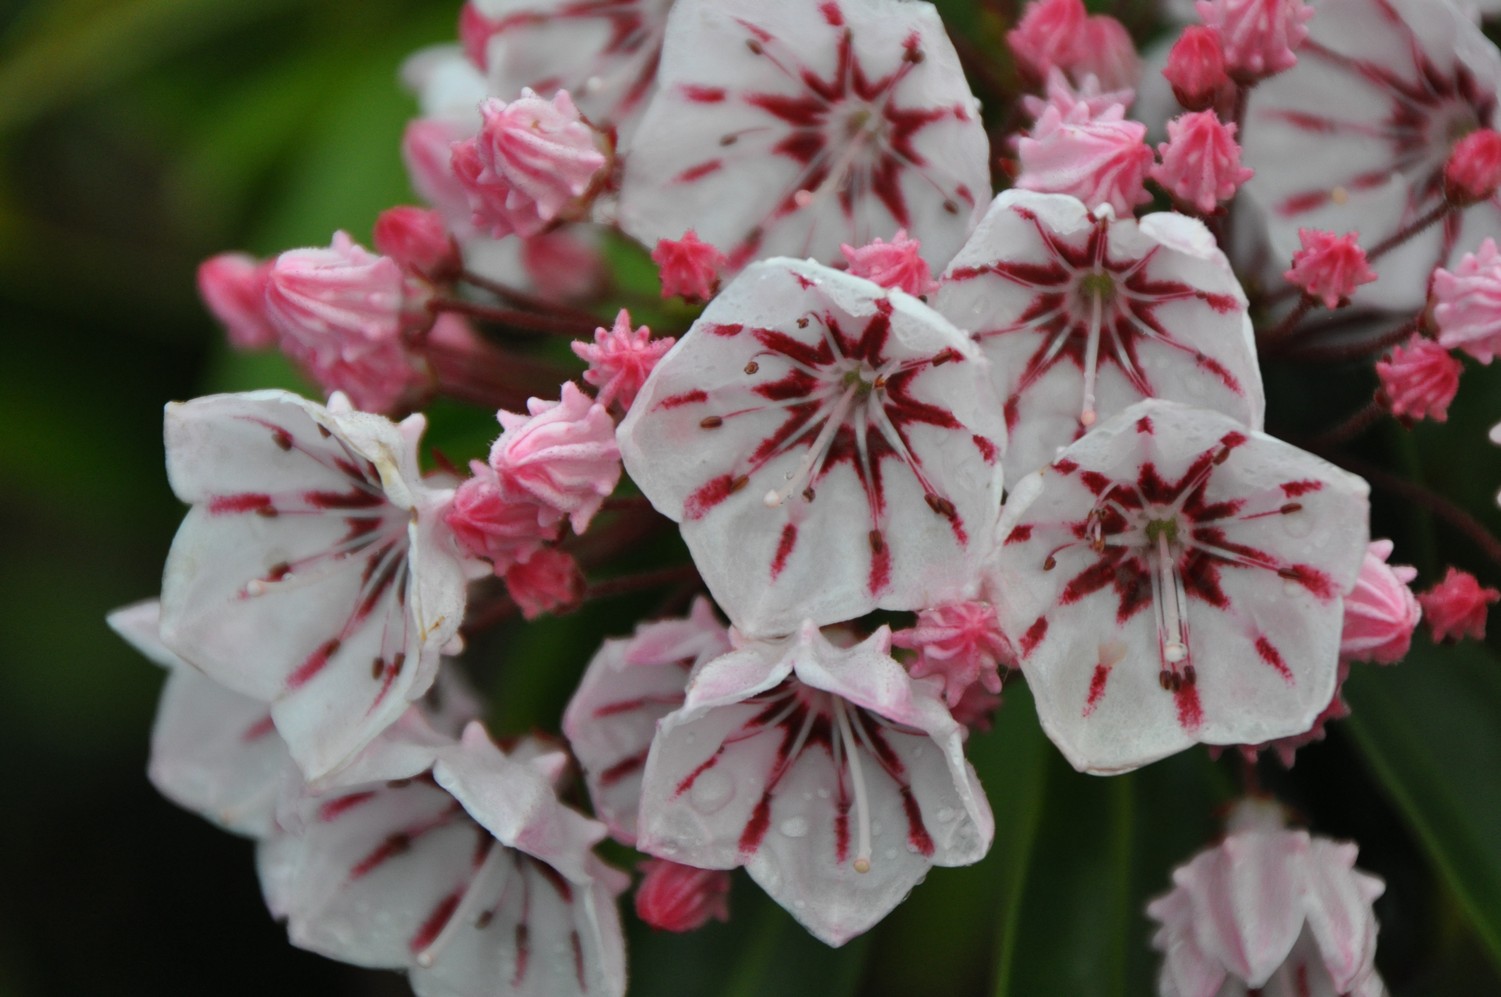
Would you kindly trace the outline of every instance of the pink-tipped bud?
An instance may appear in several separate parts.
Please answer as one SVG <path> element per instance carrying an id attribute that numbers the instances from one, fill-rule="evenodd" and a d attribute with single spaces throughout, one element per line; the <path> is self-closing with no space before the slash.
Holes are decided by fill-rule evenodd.
<path id="1" fill-rule="evenodd" d="M 377 250 L 396 261 L 404 269 L 436 281 L 451 279 L 462 270 L 460 253 L 440 214 L 435 211 L 412 206 L 396 206 L 383 211 L 378 217 L 374 227 L 373 240 Z"/>
<path id="2" fill-rule="evenodd" d="M 1136 98 L 1133 89 L 1103 90 L 1097 77 L 1088 76 L 1076 87 L 1061 70 L 1054 68 L 1049 74 L 1044 95 L 1022 94 L 1021 102 L 1029 117 L 1035 122 L 1051 107 L 1056 108 L 1060 120 L 1073 120 L 1074 114 L 1090 119 L 1098 117 L 1115 105 L 1127 106 Z M 1075 111 L 1075 107 L 1082 107 L 1081 111 Z"/>
<path id="3" fill-rule="evenodd" d="M 1340 652 L 1342 660 L 1394 664 L 1408 653 L 1413 633 L 1422 616 L 1421 608 L 1410 587 L 1418 572 L 1412 566 L 1387 564 L 1394 544 L 1388 539 L 1371 540 L 1354 589 L 1345 597 Z"/>
<path id="4" fill-rule="evenodd" d="M 1190 206 L 1203 216 L 1214 212 L 1219 203 L 1233 198 L 1240 185 L 1252 176 L 1253 171 L 1241 166 L 1241 150 L 1235 139 L 1236 125 L 1222 123 L 1214 111 L 1207 110 L 1179 115 L 1167 123 L 1168 141 L 1158 146 L 1161 163 L 1152 169 L 1151 176 L 1181 205 Z"/>
<path id="5" fill-rule="evenodd" d="M 524 562 L 513 565 L 503 573 L 508 594 L 527 621 L 544 614 L 566 612 L 577 606 L 582 599 L 584 591 L 584 578 L 577 562 L 572 556 L 554 547 L 547 547 L 538 551 Z"/>
<path id="6" fill-rule="evenodd" d="M 1204 23 L 1219 34 L 1229 75 L 1246 86 L 1292 67 L 1297 61 L 1295 51 L 1309 35 L 1306 23 L 1315 12 L 1304 0 L 1198 0 L 1196 7 Z"/>
<path id="7" fill-rule="evenodd" d="M 680 296 L 690 301 L 706 301 L 718 291 L 721 271 L 728 265 L 728 258 L 715 246 L 700 240 L 693 229 L 689 229 L 679 240 L 660 239 L 651 255 L 651 261 L 658 266 L 663 298 Z"/>
<path id="8" fill-rule="evenodd" d="M 626 309 L 619 311 L 612 329 L 596 328 L 593 344 L 575 340 L 570 347 L 578 357 L 590 365 L 583 379 L 598 389 L 596 401 L 605 408 L 617 400 L 624 409 L 629 409 L 650 372 L 676 341 L 672 336 L 653 340 L 648 326 L 641 326 L 632 331 L 630 315 Z"/>
<path id="9" fill-rule="evenodd" d="M 1476 578 L 1469 573 L 1450 566 L 1442 581 L 1418 597 L 1434 642 L 1456 642 L 1466 636 L 1479 641 L 1484 639 L 1487 607 L 1501 599 L 1501 592 L 1493 588 L 1482 588 Z"/>
<path id="10" fill-rule="evenodd" d="M 1032 84 L 1039 84 L 1046 80 L 1051 69 L 1055 67 L 1066 71 L 1070 68 L 1087 16 L 1083 0 L 1033 0 L 1026 8 L 1016 27 L 1007 32 L 1006 37 L 1020 71 Z"/>
<path id="11" fill-rule="evenodd" d="M 615 424 L 604 407 L 594 402 L 570 381 L 563 384 L 559 402 L 533 398 L 528 401 L 529 415 L 497 412 L 503 431 L 491 450 L 490 461 L 506 494 L 535 503 L 542 511 L 545 524 L 568 517 L 575 533 L 582 534 L 606 497 L 614 490 L 621 473 L 620 455 L 615 440 Z"/>
<path id="12" fill-rule="evenodd" d="M 558 536 L 560 524 L 556 520 L 549 526 L 540 525 L 545 512 L 527 499 L 503 494 L 497 475 L 488 465 L 475 460 L 471 465 L 473 476 L 459 486 L 445 514 L 445 521 L 462 547 L 471 555 L 488 560 L 492 563 L 496 575 L 503 576 L 514 565 L 530 558 Z"/>
<path id="13" fill-rule="evenodd" d="M 1134 88 L 1141 77 L 1141 62 L 1133 40 L 1122 23 L 1110 15 L 1093 15 L 1086 19 L 1073 51 L 1071 63 L 1065 67 L 1072 77 L 1081 81 L 1090 76 L 1096 77 L 1105 89 Z"/>
<path id="14" fill-rule="evenodd" d="M 498 239 L 515 233 L 524 237 L 537 234 L 557 219 L 581 218 L 608 165 L 608 158 L 599 149 L 596 132 L 586 124 L 566 90 L 560 90 L 548 101 L 526 88 L 518 99 L 508 103 L 491 97 L 479 105 L 483 123 L 478 135 L 452 145 L 452 169 L 468 196 L 474 224 Z"/>
<path id="15" fill-rule="evenodd" d="M 1320 299 L 1328 309 L 1341 307 L 1360 285 L 1377 280 L 1377 274 L 1369 267 L 1365 252 L 1356 241 L 1357 233 L 1352 232 L 1340 237 L 1327 230 L 1298 229 L 1302 248 L 1294 254 L 1291 268 L 1284 273 L 1284 278 L 1310 296 Z"/>
<path id="16" fill-rule="evenodd" d="M 268 317 L 265 299 L 266 286 L 272 263 L 259 261 L 244 253 L 224 253 L 212 257 L 200 264 L 197 273 L 197 285 L 201 299 L 212 314 L 225 328 L 229 342 L 237 349 L 264 349 L 275 345 L 279 333 Z"/>
<path id="17" fill-rule="evenodd" d="M 729 921 L 728 896 L 732 879 L 727 871 L 701 869 L 661 859 L 649 859 L 640 864 L 643 877 L 635 896 L 636 913 L 644 922 L 658 929 L 679 933 L 696 930 L 712 919 Z"/>
<path id="18" fill-rule="evenodd" d="M 898 289 L 913 295 L 924 295 L 937 288 L 937 283 L 933 280 L 929 264 L 920 256 L 920 241 L 908 237 L 905 229 L 899 229 L 889 243 L 877 238 L 867 245 L 857 248 L 842 243 L 841 248 L 851 274 L 867 279 L 884 287 Z"/>
<path id="19" fill-rule="evenodd" d="M 1487 238 L 1474 253 L 1466 253 L 1455 270 L 1437 269 L 1432 277 L 1433 318 L 1439 344 L 1448 349 L 1459 349 L 1486 365 L 1501 351 L 1501 254 L 1494 239 Z"/>
<path id="20" fill-rule="evenodd" d="M 1455 144 L 1445 165 L 1443 174 L 1445 195 L 1450 202 L 1459 206 L 1466 206 L 1493 198 L 1501 184 L 1501 134 L 1489 128 L 1481 128 L 1467 135 Z"/>
<path id="21" fill-rule="evenodd" d="M 1378 397 L 1394 416 L 1409 421 L 1428 419 L 1438 422 L 1446 421 L 1448 407 L 1457 393 L 1462 364 L 1439 344 L 1416 335 L 1406 346 L 1396 346 L 1387 359 L 1377 362 L 1375 366 L 1381 385 Z"/>
<path id="22" fill-rule="evenodd" d="M 1183 107 L 1193 112 L 1215 107 L 1233 85 L 1227 73 L 1224 54 L 1217 32 L 1200 24 L 1185 28 L 1169 52 L 1167 62 L 1162 72 L 1170 84 L 1176 98 Z"/>
<path id="23" fill-rule="evenodd" d="M 483 71 L 488 68 L 488 49 L 491 38 L 498 33 L 503 22 L 487 18 L 476 6 L 473 0 L 468 0 L 461 6 L 458 24 L 458 37 L 465 55 L 475 67 Z"/>
<path id="24" fill-rule="evenodd" d="M 1036 192 L 1068 194 L 1081 200 L 1092 210 L 1108 203 L 1118 216 L 1130 216 L 1135 206 L 1151 199 L 1143 184 L 1155 158 L 1145 141 L 1146 125 L 1125 119 L 1123 106 L 1115 105 L 1096 117 L 1086 118 L 1078 107 L 1066 119 L 1052 106 L 1044 111 L 1030 136 L 1018 140 L 1018 155 L 1021 168 L 1015 186 Z"/>
<path id="25" fill-rule="evenodd" d="M 987 602 L 965 601 L 922 610 L 913 628 L 893 632 L 892 643 L 896 646 L 918 651 L 917 658 L 912 664 L 911 673 L 916 678 L 935 676 L 942 680 L 946 701 L 951 708 L 958 705 L 971 687 L 978 685 L 994 695 L 1001 690 L 998 667 L 1014 665 L 1015 655 L 1010 643 L 1000 629 L 995 608 Z"/>

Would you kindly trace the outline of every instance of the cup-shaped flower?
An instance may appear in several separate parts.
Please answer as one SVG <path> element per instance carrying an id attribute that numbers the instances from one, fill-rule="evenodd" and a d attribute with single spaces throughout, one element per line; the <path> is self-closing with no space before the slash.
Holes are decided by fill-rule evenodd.
<path id="1" fill-rule="evenodd" d="M 627 884 L 626 877 L 599 861 L 590 850 L 603 836 L 603 826 L 560 804 L 550 782 L 565 762 L 562 756 L 518 749 L 507 757 L 475 722 L 458 742 L 412 725 L 388 732 L 360 757 L 359 780 L 322 793 L 305 793 L 283 806 L 286 832 L 264 840 L 259 855 L 262 885 L 273 914 L 286 921 L 294 945 L 356 965 L 408 969 L 418 997 L 622 995 L 625 988 L 624 949 L 614 898 Z"/>
<path id="2" fill-rule="evenodd" d="M 630 638 L 606 640 L 591 661 L 563 716 L 562 728 L 583 770 L 595 814 L 609 826 L 611 836 L 626 844 L 635 844 L 642 772 L 659 720 L 682 705 L 690 671 L 696 664 L 730 651 L 729 635 L 707 599 L 699 598 L 686 618 L 662 620 L 641 625 Z"/>
<path id="3" fill-rule="evenodd" d="M 166 407 L 166 441 L 168 477 L 178 497 L 192 505 L 167 556 L 162 592 L 161 637 L 168 647 L 224 686 L 269 704 L 277 727 L 307 778 L 323 778 L 377 735 L 431 686 L 441 649 L 453 639 L 464 612 L 466 576 L 473 564 L 460 556 L 442 514 L 452 490 L 428 486 L 418 471 L 416 449 L 425 421 L 416 415 L 397 425 L 379 416 L 349 410 L 339 397 L 326 408 L 285 392 L 273 390 L 202 398 Z"/>
<path id="4" fill-rule="evenodd" d="M 948 714 L 933 683 L 912 679 L 889 654 L 889 631 L 883 627 L 862 643 L 839 648 L 809 623 L 796 635 L 772 641 L 742 640 L 736 649 L 697 668 L 682 707 L 662 719 L 645 766 L 638 847 L 661 857 L 713 870 L 745 866 L 755 881 L 821 940 L 836 946 L 870 928 L 898 904 L 932 867 L 973 864 L 987 851 L 994 831 L 991 812 L 962 750 L 963 728 Z"/>
<path id="5" fill-rule="evenodd" d="M 1098 423 L 1144 397 L 1160 397 L 1219 410 L 1255 428 L 1262 424 L 1264 396 L 1245 295 L 1210 233 L 1199 221 L 1171 213 L 1155 213 L 1138 220 L 1090 212 L 1074 197 L 1010 191 L 1001 194 L 943 277 L 933 306 L 961 328 L 968 329 L 991 362 L 1011 438 L 1005 459 L 1007 480 L 1014 481 L 1052 460 L 1057 451 Z"/>
<path id="6" fill-rule="evenodd" d="M 989 187 L 987 144 L 974 99 L 936 11 L 929 3 L 900 0 L 677 0 L 669 17 L 659 74 L 660 88 L 650 103 L 625 162 L 620 203 L 621 227 L 648 247 L 695 228 L 699 237 L 726 252 L 734 269 L 758 257 L 786 254 L 837 262 L 841 243 L 860 245 L 905 227 L 921 244 L 930 265 L 940 268 L 957 248 Z"/>
<path id="7" fill-rule="evenodd" d="M 723 291 L 656 368 L 618 431 L 626 470 L 659 511 L 682 524 L 683 535 L 714 598 L 740 630 L 757 635 L 787 634 L 807 617 L 822 625 L 853 619 L 875 608 L 914 609 L 968 596 L 989 543 L 1001 495 L 1001 453 L 1005 434 L 988 364 L 968 337 L 923 303 L 904 293 L 810 262 L 776 259 L 755 264 Z"/>
<path id="8" fill-rule="evenodd" d="M 1219 845 L 1201 852 L 1173 873 L 1174 889 L 1150 903 L 1146 911 L 1160 925 L 1152 944 L 1166 955 L 1158 990 L 1162 997 L 1232 997 L 1249 991 L 1271 997 L 1295 997 L 1312 994 L 1382 997 L 1386 991 L 1374 967 L 1377 926 L 1371 904 L 1385 889 L 1381 880 L 1354 868 L 1357 846 L 1285 828 L 1275 803 L 1245 799 L 1232 812 L 1230 832 Z"/>
<path id="9" fill-rule="evenodd" d="M 1343 595 L 1354 586 L 1367 548 L 1368 488 L 1361 479 L 1215 412 L 1153 399 L 1132 406 L 1067 448 L 1053 463 L 1016 484 L 1002 516 L 993 578 L 1003 629 L 1013 638 L 1044 729 L 1077 769 L 1102 773 L 1127 771 L 1198 743 L 1257 744 L 1306 730 L 1332 697 L 1343 622 Z"/>

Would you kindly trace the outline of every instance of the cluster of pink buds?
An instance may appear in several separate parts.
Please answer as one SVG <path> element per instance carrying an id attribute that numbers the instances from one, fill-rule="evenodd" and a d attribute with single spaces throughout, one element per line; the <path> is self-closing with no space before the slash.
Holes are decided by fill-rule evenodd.
<path id="1" fill-rule="evenodd" d="M 620 995 L 627 982 L 618 898 L 632 878 L 596 854 L 606 836 L 639 873 L 633 911 L 650 927 L 680 933 L 732 918 L 731 881 L 745 875 L 817 939 L 836 947 L 873 928 L 937 867 L 976 864 L 1024 803 L 988 797 L 972 740 L 1033 720 L 1079 772 L 1116 776 L 1204 746 L 1246 781 L 1223 839 L 1172 873 L 1173 890 L 1153 902 L 1162 995 L 1384 993 L 1373 963 L 1380 880 L 1354 869 L 1355 846 L 1287 827 L 1283 809 L 1259 795 L 1258 751 L 1291 760 L 1348 714 L 1345 680 L 1404 658 L 1423 619 L 1435 643 L 1481 638 L 1497 591 L 1457 567 L 1420 596 L 1393 540 L 1371 540 L 1371 498 L 1410 500 L 1501 556 L 1484 526 L 1445 497 L 1345 446 L 1380 423 L 1393 434 L 1450 417 L 1466 356 L 1485 365 L 1501 350 L 1501 55 L 1453 0 L 1203 0 L 1166 43 L 1156 107 L 1127 23 L 1071 0 L 1032 0 L 1005 33 L 1018 73 L 997 73 L 922 0 L 468 0 L 456 44 L 416 55 L 403 73 L 422 106 L 401 147 L 422 205 L 388 208 L 375 224 L 373 254 L 345 235 L 265 261 L 228 253 L 202 264 L 198 287 L 237 348 L 282 350 L 329 396 L 325 405 L 280 390 L 209 396 L 166 409 L 167 475 L 189 510 L 168 556 L 160 602 L 119 611 L 111 624 L 170 671 L 150 772 L 167 796 L 256 841 L 266 899 L 296 945 L 348 962 L 406 970 L 417 994 Z M 577 684 L 562 716 L 529 716 L 512 732 L 468 682 L 505 691 L 519 662 L 475 636 L 492 628 Z M 588 634 L 589 658 L 528 640 L 532 621 L 616 596 L 651 594 L 631 635 Z M 468 419 L 469 474 L 422 440 L 430 401 L 436 426 Z M 1284 384 L 1323 363 L 1342 387 L 1290 405 Z"/>

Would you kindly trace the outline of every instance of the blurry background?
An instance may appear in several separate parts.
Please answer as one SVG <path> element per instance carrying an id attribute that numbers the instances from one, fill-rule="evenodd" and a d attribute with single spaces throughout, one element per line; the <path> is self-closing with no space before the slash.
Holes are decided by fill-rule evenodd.
<path id="1" fill-rule="evenodd" d="M 411 49 L 453 38 L 457 0 L 13 0 L 0 14 L 0 523 L 0 997 L 100 994 L 406 994 L 399 976 L 350 969 L 292 949 L 263 909 L 249 846 L 159 799 L 143 776 L 159 673 L 105 629 L 106 610 L 157 593 L 162 562 L 181 510 L 164 481 L 160 435 L 161 404 L 211 391 L 296 383 L 275 359 L 231 357 L 194 297 L 193 269 L 203 256 L 234 247 L 258 254 L 322 243 L 341 226 L 363 242 L 379 209 L 410 200 L 396 145 L 412 104 L 395 83 L 398 64 Z M 1191 752 L 1128 777 L 1104 780 L 1074 775 L 1040 735 L 1024 690 L 1012 685 L 997 731 L 973 739 L 971 751 L 997 815 L 997 846 L 977 869 L 940 871 L 873 934 L 836 953 L 815 943 L 741 877 L 733 894 L 734 921 L 682 940 L 631 928 L 634 994 L 1144 994 L 1155 968 L 1142 902 L 1167 888 L 1169 872 L 1215 834 L 1214 810 L 1234 788 L 1234 762 Z M 1414 657 L 1395 669 L 1358 668 L 1349 695 L 1357 713 L 1288 773 L 1264 764 L 1263 777 L 1300 806 L 1317 831 L 1359 840 L 1362 866 L 1387 878 L 1379 962 L 1396 994 L 1501 993 L 1501 665 L 1482 647 L 1433 651 L 1421 634 Z M 1472 364 L 1448 426 L 1372 434 L 1368 452 L 1456 497 L 1494 528 L 1501 461 L 1483 433 L 1501 414 L 1501 384 Z M 630 605 L 602 608 L 582 625 L 539 626 L 510 646 L 502 724 L 516 731 L 557 713 L 597 635 L 629 629 Z M 1453 561 L 1496 585 L 1499 573 L 1450 530 L 1377 490 L 1377 535 L 1392 535 L 1429 584 Z M 1273 416 L 1308 425 L 1356 407 L 1372 388 L 1365 370 L 1337 385 L 1271 370 Z M 944 8 L 980 48 L 995 50 L 1007 5 L 983 15 L 960 1 Z"/>

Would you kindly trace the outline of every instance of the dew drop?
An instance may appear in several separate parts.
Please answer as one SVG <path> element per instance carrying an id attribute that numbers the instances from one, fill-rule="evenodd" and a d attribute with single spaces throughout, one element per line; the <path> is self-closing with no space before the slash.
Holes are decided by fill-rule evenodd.
<path id="1" fill-rule="evenodd" d="M 727 804 L 734 794 L 734 786 L 730 775 L 716 769 L 711 769 L 701 773 L 694 782 L 689 793 L 690 806 L 701 814 L 708 815 L 717 812 Z"/>
<path id="2" fill-rule="evenodd" d="M 945 806 L 938 809 L 936 813 L 936 819 L 941 823 L 947 823 L 952 822 L 957 815 L 955 809 Z"/>
<path id="3" fill-rule="evenodd" d="M 819 788 L 817 791 L 817 796 L 821 799 L 826 799 L 830 798 L 831 794 L 830 790 L 826 788 Z"/>
<path id="4" fill-rule="evenodd" d="M 808 834 L 809 826 L 807 820 L 801 816 L 791 816 L 782 821 L 779 825 L 779 831 L 788 838 L 800 838 Z"/>
<path id="5" fill-rule="evenodd" d="M 1304 589 L 1297 582 L 1287 579 L 1284 583 L 1284 593 L 1290 596 L 1296 596 Z"/>
<path id="6" fill-rule="evenodd" d="M 1313 523 L 1311 517 L 1304 515 L 1300 512 L 1294 512 L 1282 516 L 1282 523 L 1287 534 L 1291 537 L 1299 539 L 1309 537 L 1313 531 Z"/>

